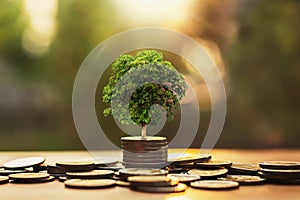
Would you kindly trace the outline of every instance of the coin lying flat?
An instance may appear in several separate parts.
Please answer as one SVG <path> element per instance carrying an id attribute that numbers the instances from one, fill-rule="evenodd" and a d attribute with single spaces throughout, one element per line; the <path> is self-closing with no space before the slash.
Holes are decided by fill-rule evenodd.
<path id="1" fill-rule="evenodd" d="M 123 141 L 127 142 L 125 141 L 130 142 L 130 141 L 135 142 L 151 142 L 155 141 L 156 142 L 161 142 L 166 141 L 168 140 L 164 137 L 157 137 L 159 136 L 153 137 L 154 136 L 148 137 L 134 136 L 130 136 L 128 137 L 122 137 L 121 139 L 123 143 Z"/>
<path id="2" fill-rule="evenodd" d="M 4 184 L 9 182 L 9 177 L 7 176 L 0 176 L 0 184 Z"/>
<path id="3" fill-rule="evenodd" d="M 20 158 L 9 161 L 3 164 L 4 168 L 9 169 L 23 169 L 28 167 L 32 167 L 44 163 L 45 159 L 46 158 L 40 157 L 26 157 L 24 158 Z"/>
<path id="4" fill-rule="evenodd" d="M 269 179 L 300 179 L 300 170 L 288 170 L 270 169 L 261 169 L 261 173 L 264 178 Z"/>
<path id="5" fill-rule="evenodd" d="M 159 169 L 154 169 L 134 168 L 127 168 L 119 170 L 121 180 L 128 180 L 126 179 L 130 176 L 152 176 L 167 175 L 168 171 L 167 170 Z"/>
<path id="6" fill-rule="evenodd" d="M 109 179 L 91 179 L 87 180 L 81 179 L 69 179 L 64 182 L 65 186 L 65 187 L 72 188 L 93 189 L 100 188 L 104 188 L 111 187 L 115 186 L 115 180 Z"/>
<path id="7" fill-rule="evenodd" d="M 180 183 L 179 184 L 175 186 L 161 187 L 145 186 L 143 186 L 131 187 L 132 190 L 144 192 L 157 193 L 167 193 L 184 192 L 187 188 L 186 184 Z"/>
<path id="8" fill-rule="evenodd" d="M 188 174 L 193 175 L 197 175 L 201 177 L 202 178 L 214 178 L 222 176 L 226 174 L 227 174 L 228 170 L 224 168 L 219 168 L 221 169 L 192 169 L 188 171 Z"/>
<path id="9" fill-rule="evenodd" d="M 261 168 L 270 169 L 279 169 L 283 170 L 288 169 L 299 169 L 300 171 L 300 162 L 292 161 L 267 161 L 263 162 L 260 162 L 259 165 Z"/>
<path id="10" fill-rule="evenodd" d="M 168 162 L 170 164 L 184 163 L 197 162 L 201 162 L 206 161 L 212 158 L 211 157 L 210 155 L 188 155 L 190 154 L 182 156 L 177 154 L 171 154 L 169 155 L 170 159 L 169 157 Z"/>
<path id="11" fill-rule="evenodd" d="M 228 167 L 232 165 L 232 161 L 224 160 L 207 160 L 209 161 L 201 162 L 196 162 L 195 165 L 200 168 L 211 168 L 224 167 Z"/>
<path id="12" fill-rule="evenodd" d="M 197 175 L 183 174 L 168 174 L 167 177 L 173 178 L 177 178 L 179 182 L 183 183 L 187 183 L 199 180 L 200 178 L 201 177 Z"/>
<path id="13" fill-rule="evenodd" d="M 68 162 L 57 162 L 56 165 L 61 167 L 65 168 L 66 171 L 70 172 L 89 171 L 93 170 L 94 166 L 94 162 L 84 161 L 72 161 Z"/>
<path id="14" fill-rule="evenodd" d="M 117 157 L 106 157 L 102 156 L 104 157 L 98 157 L 83 159 L 80 161 L 84 161 L 93 162 L 95 166 L 103 166 L 115 164 L 119 162 L 119 158 Z"/>
<path id="15" fill-rule="evenodd" d="M 18 174 L 13 174 L 9 175 L 9 179 L 10 178 L 14 180 L 28 180 L 41 179 L 48 178 L 49 176 L 49 174 L 45 173 L 16 173 Z"/>
<path id="16" fill-rule="evenodd" d="M 7 176 L 11 174 L 20 173 L 25 173 L 28 171 L 26 170 L 11 170 L 1 169 L 0 171 L 0 175 L 5 176 Z"/>
<path id="17" fill-rule="evenodd" d="M 258 175 L 258 172 L 260 169 L 257 165 L 253 164 L 236 163 L 235 163 L 233 163 L 228 169 L 230 174 L 234 174 L 247 175 Z"/>
<path id="18" fill-rule="evenodd" d="M 257 185 L 262 184 L 266 182 L 266 179 L 262 178 L 258 176 L 241 175 L 227 175 L 226 177 L 218 178 L 218 180 L 233 181 L 237 182 L 241 185 Z"/>
<path id="19" fill-rule="evenodd" d="M 130 185 L 130 183 L 125 181 L 118 180 L 116 181 L 116 185 L 117 185 L 121 187 L 129 187 Z"/>
<path id="20" fill-rule="evenodd" d="M 178 185 L 179 182 L 177 178 L 172 178 L 165 176 L 130 176 L 132 177 L 128 177 L 128 181 L 132 184 L 130 185 L 135 187 L 140 186 L 151 186 L 160 187 L 173 186 Z"/>
<path id="21" fill-rule="evenodd" d="M 81 172 L 67 172 L 66 175 L 68 178 L 73 179 L 95 179 L 108 178 L 112 178 L 113 174 L 114 176 L 114 171 L 110 170 L 91 170 L 93 171 Z"/>
<path id="22" fill-rule="evenodd" d="M 24 183 L 28 184 L 37 183 L 45 183 L 50 182 L 55 180 L 55 177 L 53 176 L 49 176 L 49 177 L 41 179 L 37 179 L 25 180 L 27 179 L 21 180 L 22 179 L 18 180 L 13 180 L 12 183 L 21 183 L 25 184 Z"/>
<path id="23" fill-rule="evenodd" d="M 59 182 L 66 182 L 64 181 L 68 180 L 68 178 L 64 176 L 59 176 L 58 178 Z"/>
<path id="24" fill-rule="evenodd" d="M 231 181 L 213 180 L 207 180 L 203 181 L 197 181 L 190 183 L 191 186 L 195 188 L 204 189 L 220 190 L 231 189 L 237 188 L 239 187 L 239 183 L 237 182 Z"/>
<path id="25" fill-rule="evenodd" d="M 122 163 L 119 162 L 115 164 L 111 164 L 104 166 L 95 166 L 94 169 L 96 170 L 100 169 L 98 170 L 110 170 L 117 171 L 121 169 L 124 169 L 124 165 L 123 167 Z"/>

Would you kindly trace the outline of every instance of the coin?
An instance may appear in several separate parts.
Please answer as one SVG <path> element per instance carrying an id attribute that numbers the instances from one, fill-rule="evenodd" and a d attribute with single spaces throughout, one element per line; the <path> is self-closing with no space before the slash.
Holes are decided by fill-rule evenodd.
<path id="1" fill-rule="evenodd" d="M 271 183 L 277 184 L 288 185 L 300 185 L 300 179 L 268 179 L 268 182 Z"/>
<path id="2" fill-rule="evenodd" d="M 35 179 L 25 180 L 27 179 L 21 180 L 23 179 L 15 180 L 15 179 L 11 182 L 16 183 L 21 183 L 25 184 L 26 182 L 26 184 L 37 183 L 43 183 L 50 182 L 55 180 L 55 177 L 53 176 L 49 176 L 49 177 L 41 179 Z"/>
<path id="3" fill-rule="evenodd" d="M 201 177 L 202 178 L 214 178 L 219 177 L 225 175 L 228 171 L 228 170 L 224 168 L 219 168 L 221 169 L 192 169 L 188 171 L 188 174 L 193 175 L 197 175 Z"/>
<path id="4" fill-rule="evenodd" d="M 137 168 L 127 168 L 119 170 L 121 180 L 127 180 L 127 177 L 132 176 L 152 176 L 165 175 L 169 172 L 167 170 L 159 169 L 155 169 L 149 168 L 151 169 Z"/>
<path id="5" fill-rule="evenodd" d="M 153 186 L 160 187 L 173 186 L 178 185 L 179 182 L 177 178 L 172 178 L 165 176 L 130 176 L 132 177 L 128 177 L 128 181 L 130 182 L 132 187 L 145 186 Z"/>
<path id="6" fill-rule="evenodd" d="M 195 162 L 195 165 L 200 168 L 213 168 L 224 167 L 228 167 L 232 165 L 232 162 L 227 160 L 207 160 L 209 161 L 199 162 Z"/>
<path id="7" fill-rule="evenodd" d="M 187 155 L 181 156 L 177 154 L 170 154 L 168 161 L 169 164 L 187 163 L 194 162 L 201 162 L 206 161 L 212 158 L 211 157 L 210 155 Z"/>
<path id="8" fill-rule="evenodd" d="M 228 169 L 230 174 L 234 174 L 247 175 L 258 175 L 258 172 L 260 168 L 257 165 L 253 164 L 236 163 L 233 163 Z"/>
<path id="9" fill-rule="evenodd" d="M 116 183 L 118 186 L 125 187 L 129 187 L 130 185 L 130 183 L 125 181 L 117 180 Z"/>
<path id="10" fill-rule="evenodd" d="M 163 168 L 167 166 L 167 163 L 166 162 L 154 163 L 135 163 L 123 162 L 123 164 L 125 167 L 126 168 L 151 168 L 149 169 L 154 168 Z"/>
<path id="11" fill-rule="evenodd" d="M 12 174 L 19 173 L 25 173 L 28 171 L 26 170 L 9 170 L 1 169 L 0 171 L 0 175 L 5 176 Z"/>
<path id="12" fill-rule="evenodd" d="M 239 182 L 240 185 L 257 185 L 262 184 L 266 182 L 266 179 L 262 178 L 258 176 L 241 175 L 227 175 L 226 177 L 218 178 L 219 180 L 232 181 Z"/>
<path id="13" fill-rule="evenodd" d="M 69 162 L 57 162 L 56 165 L 61 167 L 65 168 L 66 171 L 71 172 L 88 171 L 89 171 L 93 170 L 94 166 L 94 162 L 82 161 L 71 161 Z"/>
<path id="14" fill-rule="evenodd" d="M 60 166 L 48 165 L 47 166 L 47 173 L 52 174 L 50 175 L 55 174 L 65 174 L 66 172 L 66 168 Z"/>
<path id="15" fill-rule="evenodd" d="M 64 181 L 68 180 L 68 178 L 64 176 L 59 176 L 58 178 L 59 182 L 66 182 Z"/>
<path id="16" fill-rule="evenodd" d="M 186 184 L 180 183 L 179 184 L 175 186 L 161 187 L 145 186 L 143 186 L 131 187 L 132 190 L 144 192 L 155 193 L 167 193 L 184 192 L 187 188 Z"/>
<path id="17" fill-rule="evenodd" d="M 286 170 L 293 169 L 299 169 L 300 171 L 300 162 L 292 161 L 263 161 L 265 162 L 260 162 L 259 165 L 261 168 L 270 169 L 279 169 L 283 170 L 288 169 Z"/>
<path id="18" fill-rule="evenodd" d="M 0 176 L 0 184 L 4 184 L 9 182 L 9 177 L 7 176 Z"/>
<path id="19" fill-rule="evenodd" d="M 46 158 L 40 157 L 27 157 L 25 158 L 20 158 L 8 161 L 9 162 L 4 163 L 4 165 L 3 165 L 5 169 L 23 169 L 28 167 L 32 167 L 44 163 L 45 159 Z"/>
<path id="20" fill-rule="evenodd" d="M 183 174 L 168 174 L 167 177 L 173 178 L 177 178 L 179 182 L 183 183 L 187 183 L 199 180 L 200 178 L 201 177 L 197 175 Z"/>
<path id="21" fill-rule="evenodd" d="M 122 143 L 124 141 L 141 142 L 151 142 L 155 141 L 157 142 L 162 141 L 166 141 L 168 140 L 164 137 L 152 136 L 147 137 L 135 136 L 131 136 L 127 137 L 122 137 L 121 139 Z"/>
<path id="22" fill-rule="evenodd" d="M 44 163 L 42 163 L 42 164 L 34 166 L 33 167 L 33 172 L 37 172 L 45 170 L 47 170 L 47 165 Z"/>
<path id="23" fill-rule="evenodd" d="M 300 170 L 288 170 L 270 169 L 261 169 L 262 174 L 264 178 L 271 179 L 300 179 Z"/>
<path id="24" fill-rule="evenodd" d="M 203 181 L 197 181 L 190 183 L 190 185 L 195 188 L 204 189 L 223 190 L 226 189 L 232 189 L 240 187 L 238 182 L 231 181 L 213 180 L 205 180 Z"/>
<path id="25" fill-rule="evenodd" d="M 67 171 L 66 176 L 71 179 L 77 179 L 75 178 L 82 179 L 95 179 L 108 178 L 112 178 L 114 174 L 114 171 L 110 170 L 91 170 L 93 171 L 81 172 L 68 172 Z"/>
<path id="26" fill-rule="evenodd" d="M 95 166 L 103 166 L 110 165 L 118 163 L 120 159 L 117 157 L 107 157 L 104 156 L 100 157 L 88 158 L 80 160 L 81 161 L 93 162 Z"/>
<path id="27" fill-rule="evenodd" d="M 97 169 L 102 170 L 110 170 L 117 171 L 121 169 L 124 169 L 124 165 L 123 167 L 122 163 L 119 163 L 119 162 L 115 164 L 112 164 L 104 166 L 95 166 L 94 169 L 99 170 Z"/>
<path id="28" fill-rule="evenodd" d="M 111 187 L 115 186 L 115 180 L 109 179 L 91 179 L 87 180 L 81 179 L 69 179 L 64 182 L 65 186 L 66 187 L 70 188 L 89 189 L 104 188 Z"/>
<path id="29" fill-rule="evenodd" d="M 48 178 L 49 176 L 49 174 L 45 173 L 16 173 L 18 174 L 13 174 L 9 175 L 9 177 L 15 180 L 22 180 L 26 179 L 24 180 L 40 179 Z"/>

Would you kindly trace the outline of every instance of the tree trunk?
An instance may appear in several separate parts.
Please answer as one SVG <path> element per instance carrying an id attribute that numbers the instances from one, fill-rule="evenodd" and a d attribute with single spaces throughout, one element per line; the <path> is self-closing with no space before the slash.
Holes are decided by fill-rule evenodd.
<path id="1" fill-rule="evenodd" d="M 143 125 L 145 126 L 142 126 L 142 139 L 146 138 L 146 133 L 147 125 Z"/>

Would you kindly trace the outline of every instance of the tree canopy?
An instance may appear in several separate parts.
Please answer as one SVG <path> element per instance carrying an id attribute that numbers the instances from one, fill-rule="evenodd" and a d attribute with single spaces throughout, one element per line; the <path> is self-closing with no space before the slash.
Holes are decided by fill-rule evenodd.
<path id="1" fill-rule="evenodd" d="M 172 120 L 174 116 L 175 111 L 179 109 L 179 102 L 185 94 L 187 86 L 183 77 L 169 61 L 164 60 L 163 54 L 154 50 L 145 50 L 140 52 L 139 52 L 134 56 L 127 54 L 122 55 L 113 62 L 112 67 L 113 71 L 108 83 L 104 88 L 103 93 L 103 102 L 110 104 L 110 107 L 106 108 L 103 112 L 106 117 L 111 114 L 122 124 L 130 124 L 134 123 L 143 127 L 151 123 L 154 124 L 158 122 L 162 113 L 161 112 L 164 108 L 168 120 Z M 161 109 L 150 109 L 154 105 L 159 105 Z M 121 85 L 117 83 L 121 81 Z"/>

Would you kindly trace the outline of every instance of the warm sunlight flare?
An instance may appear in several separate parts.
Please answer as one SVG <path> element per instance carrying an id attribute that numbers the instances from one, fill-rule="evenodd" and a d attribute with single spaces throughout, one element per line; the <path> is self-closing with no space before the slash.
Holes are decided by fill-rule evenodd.
<path id="1" fill-rule="evenodd" d="M 24 11 L 28 17 L 29 22 L 23 34 L 22 42 L 24 50 L 30 55 L 34 56 L 38 56 L 42 55 L 47 51 L 49 46 L 53 40 L 56 32 L 56 28 L 55 21 L 57 10 L 57 0 L 42 0 L 38 1 L 34 0 L 23 0 Z"/>
<path id="2" fill-rule="evenodd" d="M 148 23 L 160 25 L 164 24 L 173 25 L 177 24 L 183 21 L 186 17 L 187 8 L 190 6 L 193 0 L 114 0 L 120 11 L 120 15 L 123 15 L 130 20 L 128 23 Z"/>

